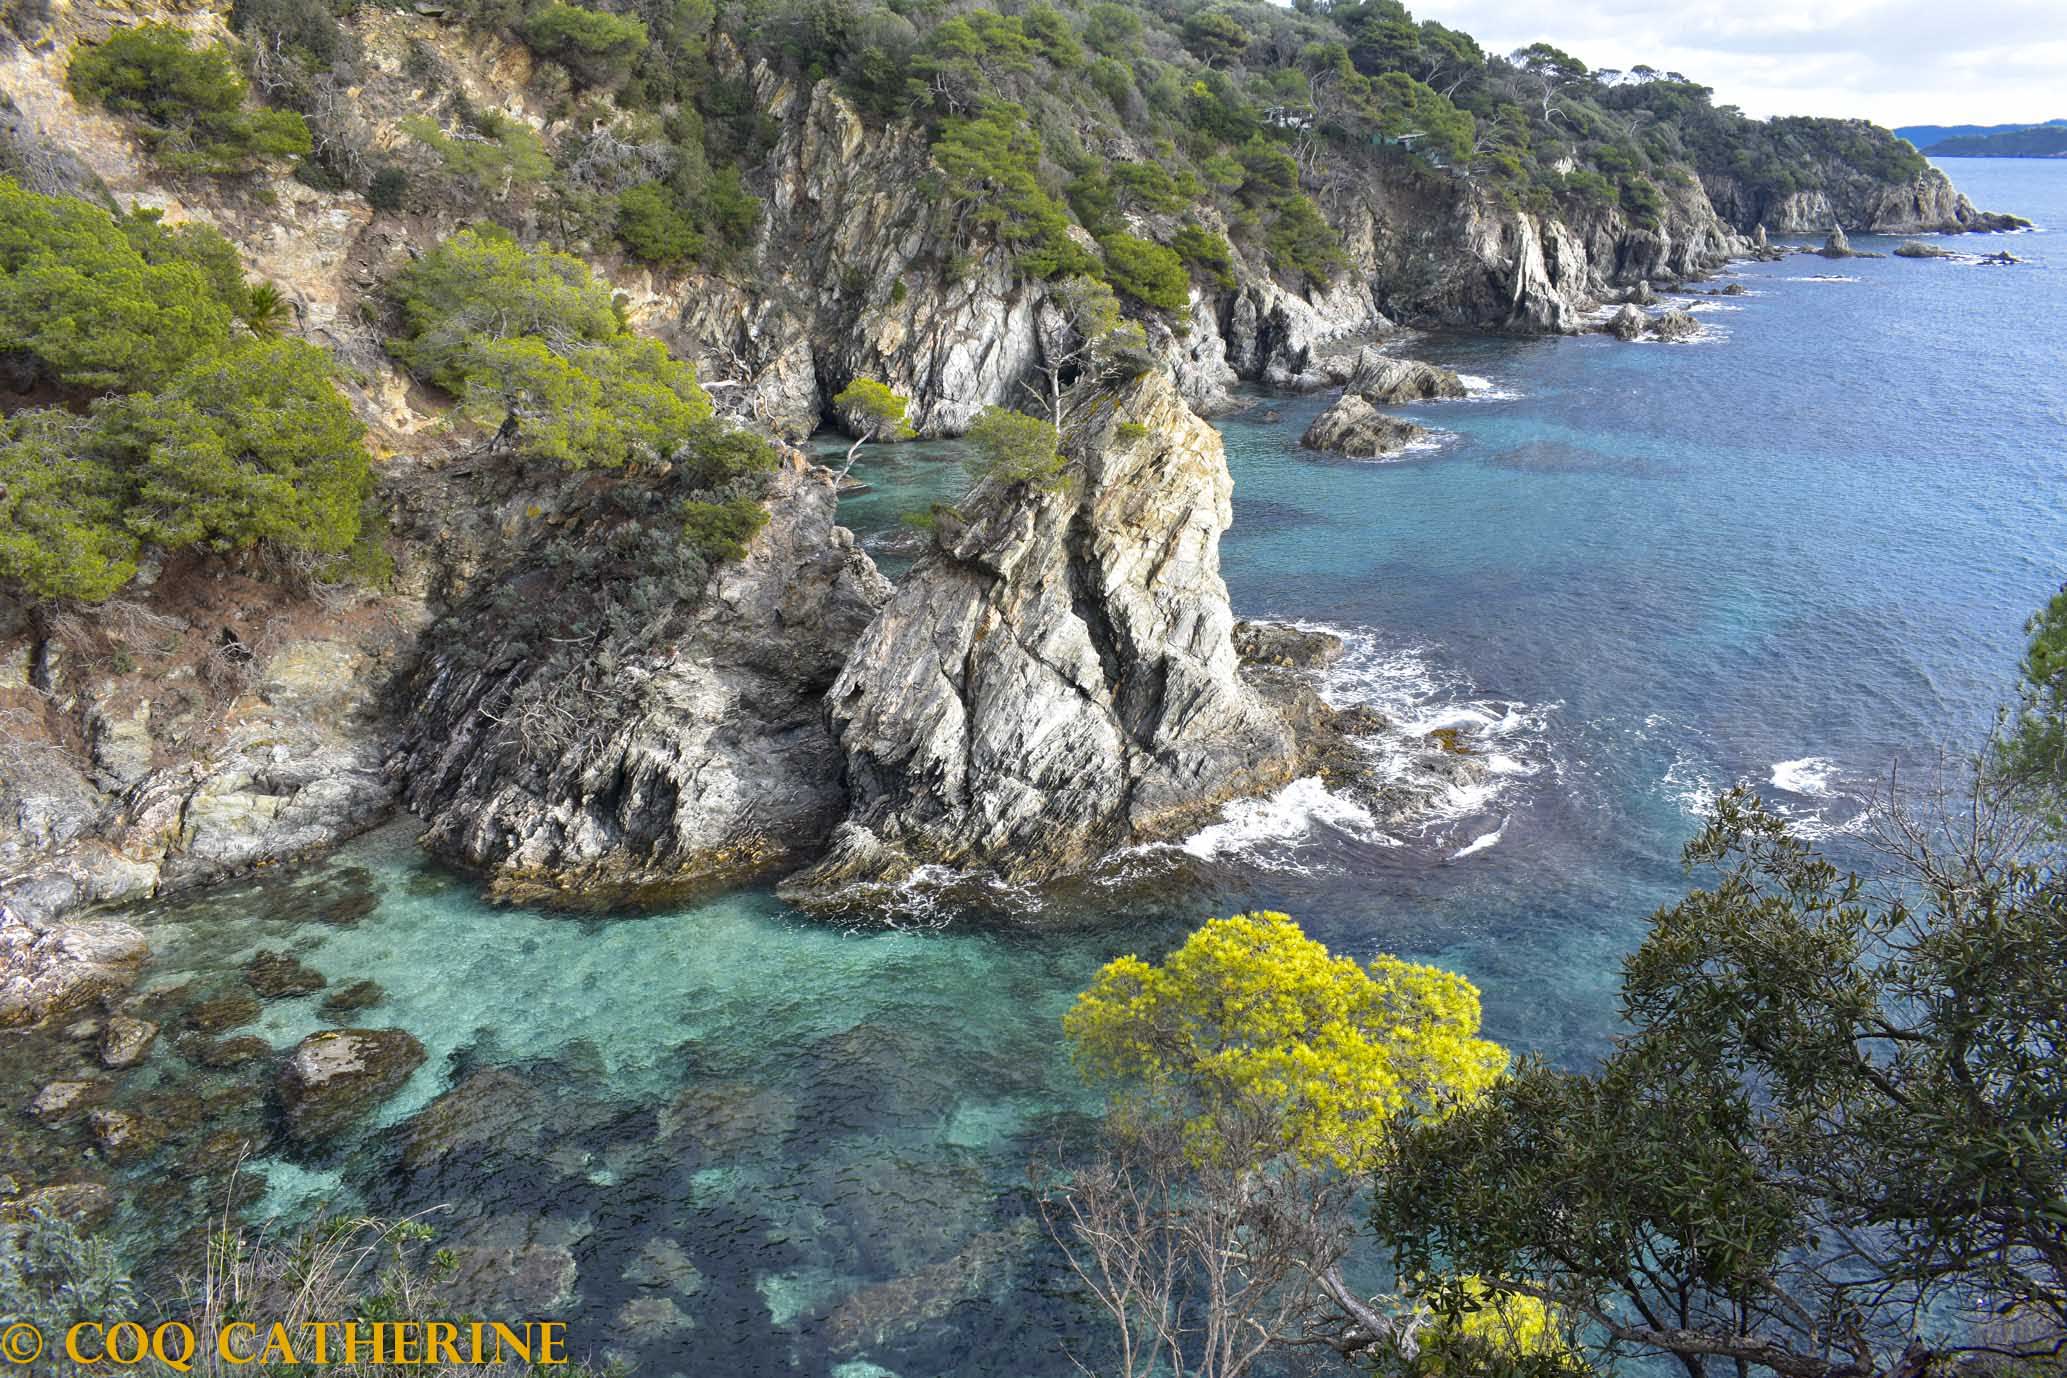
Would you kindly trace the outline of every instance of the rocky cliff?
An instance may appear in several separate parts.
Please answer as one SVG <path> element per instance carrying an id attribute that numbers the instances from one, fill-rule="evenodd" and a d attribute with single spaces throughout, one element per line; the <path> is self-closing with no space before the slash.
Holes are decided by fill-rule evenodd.
<path id="1" fill-rule="evenodd" d="M 683 280 L 650 307 L 656 326 L 701 363 L 736 413 L 797 439 L 825 420 L 827 397 L 856 375 L 878 378 L 912 399 L 911 421 L 919 435 L 956 434 L 985 406 L 1023 401 L 1022 385 L 1051 354 L 1062 326 L 1045 284 L 1018 276 L 1002 246 L 955 243 L 925 184 L 931 164 L 925 137 L 912 123 L 865 121 L 830 81 L 807 86 L 734 55 L 727 57 L 780 137 L 761 169 L 770 192 L 748 289 L 709 275 Z M 1747 248 L 1694 187 L 1674 193 L 1656 227 L 1640 227 L 1612 208 L 1572 223 L 1515 209 L 1473 184 L 1401 158 L 1364 169 L 1319 199 L 1343 243 L 1347 267 L 1328 284 L 1285 283 L 1255 256 L 1236 253 L 1232 286 L 1196 288 L 1182 333 L 1151 320 L 1151 340 L 1190 403 L 1209 415 L 1228 406 L 1227 388 L 1244 380 L 1302 389 L 1341 380 L 1327 359 L 1332 344 L 1400 323 L 1535 332 L 1577 331 L 1603 292 L 1640 281 L 1675 281 L 1709 272 Z M 1135 215 L 1132 231 L 1165 238 L 1186 216 Z M 1208 209 L 1194 217 L 1217 232 L 1225 228 Z M 1145 154 L 1121 143 L 1114 156 Z"/>
<path id="2" fill-rule="evenodd" d="M 677 604 L 647 596 L 622 548 L 619 503 L 577 500 L 560 513 L 556 537 L 481 585 L 428 636 L 431 649 L 404 688 L 404 737 L 393 764 L 431 849 L 484 872 L 492 894 L 587 907 L 647 901 L 746 876 L 814 851 L 845 807 L 820 702 L 854 640 L 890 593 L 887 584 L 834 519 L 833 475 L 792 455 L 778 472 L 767 501 L 771 516 L 738 560 L 720 565 L 698 597 Z M 569 577 L 570 563 L 583 551 L 609 552 L 597 575 Z M 643 624 L 625 632 L 619 613 L 631 606 Z"/>
<path id="3" fill-rule="evenodd" d="M 1929 168 L 1908 181 L 1888 182 L 1866 176 L 1840 163 L 1824 162 L 1814 170 L 1811 187 L 1782 194 L 1753 190 L 1731 176 L 1704 176 L 1701 182 L 1709 200 L 1729 223 L 1749 234 L 1760 227 L 1773 234 L 1824 234 L 1835 224 L 1856 233 L 1899 234 L 1982 232 L 2015 228 L 2023 223 L 2017 217 L 1979 211 L 1939 168 Z"/>
<path id="4" fill-rule="evenodd" d="M 1109 390 L 1087 384 L 1073 395 L 1067 419 L 1068 481 L 1058 488 L 989 482 L 957 513 L 941 513 L 932 547 L 860 639 L 826 700 L 851 802 L 826 857 L 783 887 L 804 902 L 822 902 L 855 882 L 898 881 L 925 864 L 987 870 L 1011 879 L 1044 879 L 1084 865 L 1110 849 L 1177 830 L 1230 797 L 1268 789 L 1293 777 L 1302 749 L 1286 719 L 1241 678 L 1231 637 L 1233 621 L 1218 566 L 1219 537 L 1231 521 L 1231 484 L 1218 434 L 1194 416 L 1169 378 L 1153 372 Z"/>

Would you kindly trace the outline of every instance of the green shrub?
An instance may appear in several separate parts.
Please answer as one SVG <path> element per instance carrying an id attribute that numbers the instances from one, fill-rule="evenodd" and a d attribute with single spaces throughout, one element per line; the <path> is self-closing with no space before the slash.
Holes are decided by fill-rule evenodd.
<path id="1" fill-rule="evenodd" d="M 117 220 L 102 209 L 71 198 L 39 196 L 0 178 L 0 350 L 27 354 L 54 383 L 94 391 L 157 388 L 195 357 L 226 348 L 232 319 L 244 301 L 233 249 L 212 232 L 167 231 L 150 216 Z M 227 281 L 218 249 L 229 254 Z"/>
<path id="2" fill-rule="evenodd" d="M 1635 223 L 1646 228 L 1655 228 L 1660 224 L 1666 204 L 1664 195 L 1654 182 L 1642 175 L 1630 175 L 1621 179 L 1618 186 L 1618 200 Z"/>
<path id="3" fill-rule="evenodd" d="M 1171 247 L 1190 269 L 1206 277 L 1223 289 L 1233 289 L 1237 283 L 1232 268 L 1232 251 L 1225 237 L 1196 224 L 1185 224 L 1172 235 Z"/>
<path id="4" fill-rule="evenodd" d="M 1070 237 L 1067 212 L 1041 185 L 1038 174 L 1040 144 L 1021 107 L 1007 105 L 991 108 L 978 117 L 947 120 L 931 152 L 943 175 L 943 191 L 977 225 L 994 228 L 1003 242 L 1014 250 L 1016 264 L 1026 275 L 1043 279 L 1098 271 L 1096 261 Z"/>
<path id="5" fill-rule="evenodd" d="M 75 49 L 67 80 L 74 97 L 133 119 L 161 162 L 177 171 L 224 174 L 251 171 L 265 158 L 304 155 L 312 149 L 311 134 L 302 116 L 293 112 L 243 109 L 248 87 L 225 45 L 195 49 L 191 34 L 172 25 L 152 23 L 118 31 L 102 44 Z"/>
<path id="6" fill-rule="evenodd" d="M 533 50 L 562 64 L 583 85 L 603 85 L 621 81 L 647 47 L 649 33 L 644 23 L 636 19 L 555 1 L 529 18 L 523 31 Z"/>
<path id="7" fill-rule="evenodd" d="M 780 463 L 781 453 L 765 436 L 712 418 L 692 426 L 687 444 L 675 453 L 677 468 L 685 479 L 699 487 L 712 488 L 744 477 L 771 472 Z"/>
<path id="8" fill-rule="evenodd" d="M 36 196 L 0 179 L 0 347 L 26 355 L 55 383 L 118 394 L 101 399 L 85 416 L 59 408 L 20 411 L 0 430 L 0 576 L 34 599 L 103 600 L 128 582 L 145 541 L 169 549 L 239 550 L 259 543 L 335 556 L 353 547 L 369 482 L 361 427 L 334 386 L 329 356 L 305 342 L 275 338 L 287 314 L 283 296 L 269 283 L 247 286 L 233 248 L 204 226 L 165 227 L 153 216 L 115 217 L 82 201 Z M 231 319 L 242 319 L 254 338 L 232 341 Z"/>
<path id="9" fill-rule="evenodd" d="M 1248 33 L 1239 20 L 1225 10 L 1207 10 L 1201 9 L 1184 22 L 1183 35 L 1185 46 L 1210 66 L 1232 64 L 1246 52 L 1250 41 Z"/>
<path id="10" fill-rule="evenodd" d="M 1160 164 L 1152 162 L 1121 162 L 1111 165 L 1110 176 L 1118 197 L 1125 205 L 1158 213 L 1177 213 L 1190 205 L 1197 192 L 1196 186 L 1184 187 Z"/>
<path id="11" fill-rule="evenodd" d="M 391 164 L 382 167 L 375 172 L 370 180 L 366 194 L 368 202 L 375 210 L 391 213 L 400 211 L 404 206 L 408 191 L 408 177 L 405 169 Z"/>
<path id="12" fill-rule="evenodd" d="M 395 275 L 389 290 L 403 317 L 403 333 L 389 343 L 390 352 L 413 373 L 457 396 L 466 389 L 471 351 L 479 339 L 545 335 L 577 347 L 608 341 L 623 331 L 608 288 L 594 277 L 582 260 L 547 250 L 524 248 L 504 233 L 470 228 L 453 235 Z"/>
<path id="13" fill-rule="evenodd" d="M 617 197 L 616 235 L 635 259 L 663 266 L 674 266 L 696 258 L 703 248 L 703 238 L 692 220 L 678 209 L 662 188 L 651 183 L 628 188 Z"/>
<path id="14" fill-rule="evenodd" d="M 538 133 L 527 124 L 495 112 L 487 112 L 472 120 L 472 129 L 480 138 L 456 138 L 445 133 L 433 119 L 425 116 L 405 116 L 399 123 L 403 131 L 434 153 L 447 174 L 467 184 L 477 196 L 500 196 L 519 186 L 538 185 L 552 170 L 553 164 Z"/>
<path id="15" fill-rule="evenodd" d="M 632 459 L 669 456 L 691 441 L 712 410 L 691 366 L 670 356 L 660 342 L 627 333 L 609 291 L 578 259 L 541 249 L 525 249 L 503 234 L 466 229 L 399 273 L 390 288 L 403 322 L 403 332 L 389 342 L 390 352 L 417 375 L 461 399 L 467 414 L 527 455 L 577 467 L 615 467 Z"/>
<path id="16" fill-rule="evenodd" d="M 359 58 L 357 41 L 341 24 L 330 0 L 231 0 L 229 19 L 231 28 L 248 42 L 268 39 L 277 43 L 309 69 L 319 71 L 342 65 L 350 68 Z"/>
<path id="17" fill-rule="evenodd" d="M 975 452 L 966 463 L 971 475 L 980 480 L 993 480 L 1002 484 L 1029 484 L 1049 490 L 1061 487 L 1067 462 L 1059 453 L 1059 433 L 1049 421 L 995 406 L 984 409 L 965 435 Z"/>
<path id="18" fill-rule="evenodd" d="M 292 319 L 292 308 L 285 295 L 276 284 L 268 281 L 252 285 L 246 293 L 245 305 L 238 319 L 255 338 L 269 339 L 278 337 Z"/>
<path id="19" fill-rule="evenodd" d="M 769 520 L 769 513 L 761 503 L 746 497 L 734 497 L 721 502 L 687 499 L 682 505 L 682 538 L 711 562 L 739 559 L 746 554 L 746 542 Z"/>
<path id="20" fill-rule="evenodd" d="M 99 418 L 106 431 L 105 443 L 137 485 L 127 513 L 128 528 L 142 538 L 168 548 L 243 549 L 264 540 L 286 548 L 334 555 L 350 548 L 358 534 L 360 506 L 371 488 L 362 427 L 334 386 L 329 356 L 317 347 L 298 340 L 256 341 L 188 371 L 163 392 L 114 404 Z"/>
<path id="21" fill-rule="evenodd" d="M 1339 237 L 1309 198 L 1296 192 L 1277 201 L 1274 218 L 1265 235 L 1265 249 L 1274 271 L 1298 277 L 1315 286 L 1324 285 L 1345 264 Z"/>
<path id="22" fill-rule="evenodd" d="M 1106 278 L 1114 288 L 1149 306 L 1171 312 L 1183 312 L 1189 308 L 1190 277 L 1179 255 L 1170 249 L 1138 237 L 1121 233 L 1107 236 L 1101 243 L 1105 256 Z"/>
<path id="23" fill-rule="evenodd" d="M 24 411 L 0 424 L 0 576 L 38 600 L 71 599 L 97 603 L 119 590 L 135 574 L 139 540 L 121 524 L 127 485 L 122 474 L 92 447 L 91 423 L 58 409 Z"/>
<path id="24" fill-rule="evenodd" d="M 720 246 L 729 251 L 740 251 L 750 246 L 761 216 L 761 202 L 746 190 L 738 169 L 732 165 L 718 168 L 711 176 L 696 206 L 696 219 L 709 244 Z"/>

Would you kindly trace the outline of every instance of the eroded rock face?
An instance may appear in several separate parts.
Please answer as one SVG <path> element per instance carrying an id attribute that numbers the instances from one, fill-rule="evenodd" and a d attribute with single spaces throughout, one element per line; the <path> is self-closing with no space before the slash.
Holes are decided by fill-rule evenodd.
<path id="1" fill-rule="evenodd" d="M 149 950 L 141 931 L 113 919 L 67 923 L 42 923 L 0 905 L 0 1029 L 31 1025 L 67 1015 L 133 983 Z"/>
<path id="2" fill-rule="evenodd" d="M 484 871 L 498 896 L 589 906 L 648 901 L 739 879 L 813 850 L 840 816 L 845 803 L 820 702 L 855 638 L 889 595 L 889 586 L 835 518 L 834 476 L 793 455 L 777 473 L 767 503 L 772 518 L 751 540 L 744 558 L 719 566 L 699 603 L 629 661 L 614 666 L 608 698 L 582 697 L 583 731 L 570 745 L 502 732 L 503 705 L 547 670 L 521 658 L 508 663 L 433 651 L 415 680 L 405 743 L 395 763 L 431 848 Z M 467 636 L 473 612 L 463 606 L 452 623 L 453 636 Z M 538 582 L 539 597 L 563 597 L 547 578 Z"/>
<path id="3" fill-rule="evenodd" d="M 1348 393 L 1316 418 L 1301 438 L 1304 447 L 1354 458 L 1378 458 L 1397 453 L 1427 434 L 1424 428 L 1409 421 L 1380 412 L 1365 398 L 1355 393 Z"/>
<path id="4" fill-rule="evenodd" d="M 427 1057 L 421 1042 L 402 1029 L 326 1030 L 303 1039 L 289 1054 L 278 1076 L 278 1092 L 290 1135 L 307 1144 L 327 1139 L 392 1095 Z"/>
<path id="5" fill-rule="evenodd" d="M 855 882 L 894 881 L 931 862 L 1029 880 L 1051 878 L 1139 838 L 1166 834 L 1229 798 L 1271 788 L 1291 778 L 1298 752 L 1287 724 L 1238 677 L 1227 596 L 1218 569 L 1218 539 L 1231 520 L 1231 485 L 1219 436 L 1190 411 L 1167 376 L 1151 372 L 1114 390 L 1079 389 L 1066 416 L 1071 479 L 1063 490 L 989 484 L 936 529 L 934 544 L 859 642 L 826 698 L 852 801 L 825 859 L 785 884 L 783 892 L 814 903 Z"/>
<path id="6" fill-rule="evenodd" d="M 1748 189 L 1731 176 L 1703 176 L 1702 184 L 1710 201 L 1726 221 L 1746 230 L 1756 227 L 1778 234 L 1818 233 L 1835 223 L 1859 232 L 1893 234 L 2002 230 L 2022 224 L 2017 217 L 1978 211 L 1941 170 L 1930 167 L 1907 182 L 1883 182 L 1840 164 L 1826 163 L 1819 168 L 1821 184 L 1782 195 Z"/>

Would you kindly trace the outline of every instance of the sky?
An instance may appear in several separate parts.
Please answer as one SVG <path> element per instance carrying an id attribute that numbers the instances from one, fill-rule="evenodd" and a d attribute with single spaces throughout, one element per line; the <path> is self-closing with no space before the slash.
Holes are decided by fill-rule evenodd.
<path id="1" fill-rule="evenodd" d="M 1417 19 L 1433 19 L 1471 34 L 1490 50 L 1504 53 L 1538 40 L 1554 43 L 1594 67 L 1626 68 L 1640 64 L 1683 74 L 1715 89 L 1717 103 L 1737 105 L 1754 117 L 1788 114 L 1867 118 L 1883 125 L 2035 122 L 2067 117 L 2067 0 L 1644 0 L 1406 0 Z"/>

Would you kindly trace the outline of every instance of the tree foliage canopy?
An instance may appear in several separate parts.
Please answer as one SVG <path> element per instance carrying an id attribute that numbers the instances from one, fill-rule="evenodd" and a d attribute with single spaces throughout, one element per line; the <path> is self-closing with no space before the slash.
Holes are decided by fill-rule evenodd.
<path id="1" fill-rule="evenodd" d="M 390 287 L 403 326 L 388 348 L 407 368 L 461 400 L 467 413 L 524 453 L 576 467 L 614 467 L 640 457 L 666 457 L 687 444 L 712 410 L 691 366 L 671 356 L 659 342 L 627 332 L 609 291 L 578 258 L 524 246 L 506 235 L 473 229 L 460 231 L 397 275 Z"/>
<path id="2" fill-rule="evenodd" d="M 238 550 L 260 543 L 333 556 L 353 546 L 370 483 L 361 427 L 335 386 L 329 356 L 306 342 L 281 337 L 278 290 L 245 284 L 235 250 L 204 226 L 167 227 L 151 215 L 116 216 L 74 199 L 38 196 L 0 179 L 0 346 L 29 359 L 39 375 L 91 410 L 28 408 L 10 418 L 0 448 L 0 574 L 37 599 L 104 600 L 129 580 L 145 543 L 168 549 Z"/>
<path id="3" fill-rule="evenodd" d="M 1159 1114 L 1175 1115 L 1195 1127 L 1199 1151 L 1212 1152 L 1218 1118 L 1264 1105 L 1281 1126 L 1284 1150 L 1303 1160 L 1359 1169 L 1383 1161 L 1385 1140 L 1397 1119 L 1435 1123 L 1482 1094 L 1506 1069 L 1506 1053 L 1479 1036 L 1479 998 L 1470 983 L 1452 973 L 1382 955 L 1365 964 L 1330 953 L 1283 913 L 1255 913 L 1210 921 L 1160 965 L 1129 956 L 1108 963 L 1063 1022 L 1079 1067 L 1096 1083 L 1120 1087 Z"/>
<path id="4" fill-rule="evenodd" d="M 74 51 L 67 77 L 75 97 L 133 119 L 158 158 L 174 171 L 232 173 L 249 171 L 265 158 L 302 155 L 314 146 L 307 122 L 296 112 L 244 108 L 249 87 L 229 49 L 220 44 L 196 48 L 189 32 L 170 24 L 148 23 L 116 31 L 105 42 Z"/>
<path id="5" fill-rule="evenodd" d="M 1530 1063 L 1476 1104 L 1405 1134 L 1392 1167 L 1375 1179 L 1374 1223 L 1405 1272 L 1445 1265 L 1484 1275 L 1497 1289 L 1546 1296 L 1588 1318 L 1609 1349 L 1672 1354 L 1697 1378 L 1709 1364 L 1737 1364 L 1794 1378 L 1911 1371 L 1921 1355 L 2010 1339 L 1963 1330 L 1950 1312 L 1980 1304 L 2057 1336 L 2067 1323 L 2067 1093 L 2058 1052 L 2067 1038 L 2067 901 L 2051 867 L 2028 864 L 1984 825 L 1985 800 L 1956 835 L 1900 824 L 1896 843 L 1906 898 L 1871 899 L 1860 877 L 1839 873 L 1741 789 L 1722 798 L 1714 822 L 1687 850 L 1691 862 L 1721 868 L 1718 883 L 1662 911 L 1625 971 L 1624 1012 L 1633 1030 L 1596 1073 L 1573 1075 Z"/>
<path id="6" fill-rule="evenodd" d="M 1051 490 L 1062 486 L 1067 461 L 1059 452 L 1059 434 L 1053 422 L 994 405 L 982 411 L 964 436 L 975 452 L 966 463 L 973 477 L 1008 484 L 1024 483 Z"/>

